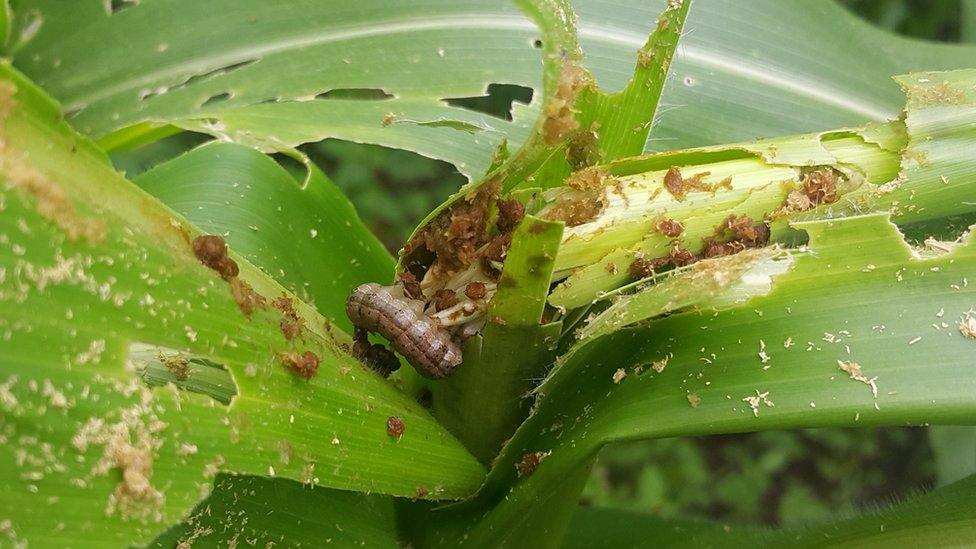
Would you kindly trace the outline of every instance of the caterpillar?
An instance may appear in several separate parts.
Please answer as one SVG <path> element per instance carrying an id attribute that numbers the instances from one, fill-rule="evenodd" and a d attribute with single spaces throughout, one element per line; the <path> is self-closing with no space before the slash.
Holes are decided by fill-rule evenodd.
<path id="1" fill-rule="evenodd" d="M 462 361 L 461 349 L 451 338 L 449 333 L 442 329 L 419 309 L 407 301 L 394 296 L 389 288 L 376 283 L 365 283 L 355 288 L 346 300 L 346 312 L 354 326 L 382 335 L 391 342 L 395 350 L 406 358 L 409 363 L 423 376 L 434 379 L 446 378 Z"/>

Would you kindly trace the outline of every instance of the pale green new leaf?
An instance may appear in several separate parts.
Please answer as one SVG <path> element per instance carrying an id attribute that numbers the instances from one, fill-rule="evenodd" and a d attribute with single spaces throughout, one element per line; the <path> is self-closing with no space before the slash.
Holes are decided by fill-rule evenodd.
<path id="1" fill-rule="evenodd" d="M 419 406 L 344 352 L 343 335 L 303 302 L 293 302 L 305 328 L 291 341 L 279 326 L 286 318 L 273 307 L 256 307 L 248 317 L 232 296 L 232 287 L 194 258 L 189 239 L 196 229 L 115 172 L 99 150 L 60 121 L 59 108 L 23 77 L 5 65 L 2 70 L 4 126 L 0 150 L 0 209 L 0 409 L 0 486 L 4 491 L 0 512 L 18 539 L 41 545 L 93 545 L 144 542 L 180 517 L 206 494 L 215 473 L 224 471 L 284 477 L 332 487 L 413 496 L 420 485 L 428 486 L 432 497 L 460 497 L 469 493 L 481 482 L 483 468 Z M 209 360 L 230 370 L 236 395 L 228 407 L 198 392 L 177 390 L 173 384 L 149 390 L 141 375 L 145 345 L 161 346 L 159 352 Z M 282 354 L 308 351 L 321 358 L 317 377 L 305 382 L 283 366 Z M 233 255 L 254 292 L 273 298 L 291 295 L 238 255 Z M 407 429 L 399 440 L 386 433 L 389 416 L 401 416 Z M 247 288 L 234 281 L 241 302 Z"/>
<path id="2" fill-rule="evenodd" d="M 393 260 L 376 238 L 357 217 L 347 198 L 312 164 L 308 182 L 302 185 L 272 159 L 251 148 L 230 143 L 215 142 L 200 147 L 138 176 L 135 183 L 173 209 L 202 231 L 223 236 L 231 248 L 310 304 L 333 323 L 350 333 L 351 327 L 344 310 L 345 300 L 352 288 L 365 282 L 389 280 L 393 270 Z"/>

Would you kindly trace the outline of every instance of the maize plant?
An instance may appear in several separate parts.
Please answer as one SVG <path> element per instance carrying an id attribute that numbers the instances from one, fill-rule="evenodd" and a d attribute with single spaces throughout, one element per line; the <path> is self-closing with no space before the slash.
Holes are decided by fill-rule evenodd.
<path id="1" fill-rule="evenodd" d="M 976 242 L 970 234 L 976 207 L 976 47 L 915 43 L 874 30 L 832 4 L 804 0 L 617 2 L 599 0 L 268 2 L 254 0 L 71 2 L 12 0 L 0 7 L 0 356 L 0 546 L 320 546 L 677 546 L 962 545 L 976 540 L 976 478 L 969 477 L 891 507 L 798 529 L 690 522 L 579 504 L 581 493 L 601 447 L 620 441 L 823 427 L 976 425 Z M 469 181 L 427 216 L 393 258 L 304 146 L 333 138 L 411 151 L 453 164 Z M 533 98 L 498 118 L 470 107 L 496 83 L 527 87 Z M 112 162 L 149 150 L 163 160 L 129 175 Z M 968 434 L 943 437 L 946 446 L 965 445 Z M 962 476 L 976 471 L 970 455 Z M 173 146 L 189 135 L 197 145 Z"/>

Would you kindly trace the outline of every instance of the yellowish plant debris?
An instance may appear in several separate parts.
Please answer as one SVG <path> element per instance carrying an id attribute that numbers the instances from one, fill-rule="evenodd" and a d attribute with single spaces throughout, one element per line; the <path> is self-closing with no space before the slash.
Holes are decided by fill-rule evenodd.
<path id="1" fill-rule="evenodd" d="M 755 417 L 759 415 L 760 404 L 763 404 L 768 407 L 773 407 L 774 403 L 768 399 L 769 391 L 765 392 L 760 392 L 757 388 L 755 391 L 756 395 L 744 397 L 742 400 L 749 405 Z"/>
<path id="2" fill-rule="evenodd" d="M 106 230 L 105 223 L 103 219 L 86 217 L 80 214 L 61 186 L 54 182 L 30 164 L 28 160 L 18 151 L 9 146 L 4 128 L 0 133 L 0 173 L 16 189 L 32 197 L 39 214 L 57 225 L 71 241 L 86 240 L 92 243 L 99 243 L 104 239 Z M 0 125 L 5 126 L 7 118 L 16 106 L 15 96 L 16 88 L 11 82 L 0 83 Z"/>
<path id="3" fill-rule="evenodd" d="M 867 384 L 871 389 L 873 397 L 876 399 L 878 395 L 878 389 L 876 384 L 877 376 L 869 379 L 864 374 L 861 369 L 861 366 L 856 362 L 850 361 L 846 361 L 837 360 L 838 368 L 848 374 L 851 379 Z"/>
<path id="4" fill-rule="evenodd" d="M 731 176 L 713 186 L 702 182 L 703 178 L 711 174 L 707 171 L 698 173 L 691 177 L 687 178 L 683 177 L 680 170 L 677 166 L 671 166 L 666 173 L 663 179 L 663 185 L 674 197 L 679 202 L 685 199 L 689 191 L 693 190 L 709 192 L 713 192 L 722 187 L 731 188 Z"/>
<path id="5" fill-rule="evenodd" d="M 909 88 L 908 92 L 912 100 L 925 104 L 965 104 L 967 100 L 965 93 L 952 87 L 946 80 L 935 86 L 917 86 Z"/>
<path id="6" fill-rule="evenodd" d="M 97 476 L 107 475 L 112 469 L 120 469 L 123 477 L 107 500 L 106 513 L 110 516 L 118 514 L 127 519 L 148 520 L 158 523 L 163 517 L 163 507 L 165 500 L 163 493 L 152 485 L 151 480 L 155 453 L 163 442 L 155 436 L 167 426 L 153 414 L 151 404 L 151 392 L 142 388 L 142 400 L 146 403 L 123 410 L 119 422 L 109 424 L 100 418 L 93 417 L 79 429 L 72 439 L 72 445 L 81 453 L 85 453 L 91 445 L 103 445 L 103 454 L 92 470 L 90 475 Z"/>
<path id="7" fill-rule="evenodd" d="M 568 193 L 560 198 L 553 204 L 547 208 L 544 217 L 549 220 L 562 221 L 569 227 L 574 227 L 595 220 L 606 208 L 608 203 L 603 190 L 593 192 L 580 192 Z"/>
<path id="8" fill-rule="evenodd" d="M 198 454 L 198 447 L 194 444 L 183 442 L 181 442 L 176 451 L 177 455 L 181 457 L 186 457 Z"/>
<path id="9" fill-rule="evenodd" d="M 760 338 L 760 349 L 758 353 L 759 358 L 764 370 L 769 369 L 770 366 L 767 364 L 770 362 L 771 358 L 766 351 L 766 345 L 764 340 Z"/>
<path id="10" fill-rule="evenodd" d="M 569 187 L 582 192 L 591 192 L 600 191 L 607 186 L 606 180 L 608 176 L 607 172 L 600 168 L 594 167 L 590 167 L 577 171 L 572 174 L 565 180 L 564 184 Z"/>
<path id="11" fill-rule="evenodd" d="M 72 406 L 72 404 L 62 392 L 56 388 L 50 380 L 45 379 L 43 383 L 42 395 L 46 397 L 50 406 L 57 409 L 66 410 Z"/>
<path id="12" fill-rule="evenodd" d="M 177 381 L 186 381 L 191 377 L 192 371 L 189 365 L 189 359 L 185 356 L 180 354 L 172 355 L 166 355 L 159 353 L 158 358 Z"/>
<path id="13" fill-rule="evenodd" d="M 555 94 L 545 106 L 545 120 L 543 124 L 543 140 L 548 145 L 555 145 L 561 142 L 568 133 L 577 129 L 579 125 L 575 117 L 574 105 L 578 91 L 588 80 L 582 68 L 574 60 L 566 60 L 563 65 Z"/>
<path id="14" fill-rule="evenodd" d="M 687 399 L 692 408 L 698 408 L 701 403 L 701 397 L 695 393 L 692 392 L 687 394 Z"/>
<path id="15" fill-rule="evenodd" d="M 654 64 L 656 54 L 652 49 L 646 48 L 642 48 L 638 50 L 638 56 L 637 61 L 640 67 L 646 69 Z"/>
<path id="16" fill-rule="evenodd" d="M 551 454 L 551 450 L 546 452 L 532 452 L 524 454 L 521 461 L 515 465 L 519 477 L 522 477 L 531 475 L 542 461 Z"/>
<path id="17" fill-rule="evenodd" d="M 836 202 L 839 197 L 837 189 L 838 177 L 832 168 L 821 168 L 802 175 L 799 182 L 799 187 L 789 192 L 780 210 L 771 214 L 770 218 L 776 218 L 785 215 L 810 210 L 822 204 L 828 204 Z"/>
<path id="18" fill-rule="evenodd" d="M 976 339 L 976 316 L 974 316 L 974 312 L 972 310 L 967 312 L 959 322 L 959 331 L 964 336 L 971 339 Z"/>
<path id="19" fill-rule="evenodd" d="M 626 372 L 624 368 L 620 368 L 615 371 L 612 377 L 614 383 L 619 384 L 626 376 Z"/>

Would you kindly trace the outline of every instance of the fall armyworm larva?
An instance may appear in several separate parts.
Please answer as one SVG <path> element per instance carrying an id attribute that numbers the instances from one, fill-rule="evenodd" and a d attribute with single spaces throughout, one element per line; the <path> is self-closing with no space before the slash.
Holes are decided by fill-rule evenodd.
<path id="1" fill-rule="evenodd" d="M 388 288 L 376 283 L 368 283 L 358 286 L 348 297 L 346 304 L 347 315 L 355 326 L 380 334 L 391 342 L 395 350 L 405 357 L 411 365 L 426 377 L 438 379 L 448 376 L 462 362 L 462 355 L 459 347 L 451 338 L 449 334 L 405 300 L 394 297 Z"/>

